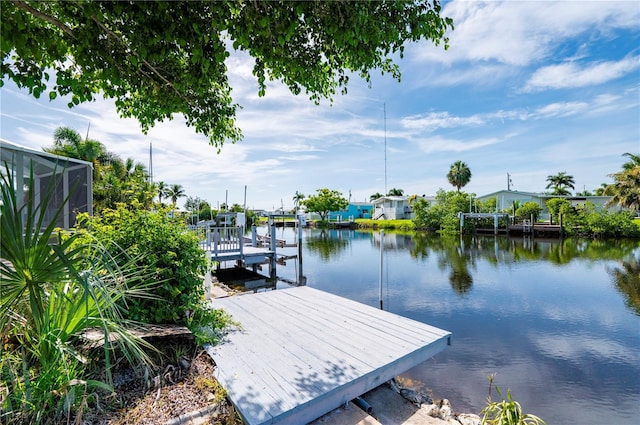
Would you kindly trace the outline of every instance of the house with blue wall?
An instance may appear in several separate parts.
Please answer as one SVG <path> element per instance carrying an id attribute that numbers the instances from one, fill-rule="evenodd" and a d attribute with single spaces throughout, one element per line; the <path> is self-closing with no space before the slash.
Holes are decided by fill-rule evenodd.
<path id="1" fill-rule="evenodd" d="M 354 220 L 359 218 L 370 219 L 372 216 L 373 204 L 365 202 L 350 202 L 345 210 L 341 211 L 334 211 L 330 212 L 328 217 L 329 221 L 347 221 Z"/>

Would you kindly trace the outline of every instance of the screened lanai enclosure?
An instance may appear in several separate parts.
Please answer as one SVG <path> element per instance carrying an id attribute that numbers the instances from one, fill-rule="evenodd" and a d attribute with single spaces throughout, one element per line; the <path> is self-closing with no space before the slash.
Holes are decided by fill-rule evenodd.
<path id="1" fill-rule="evenodd" d="M 29 199 L 33 200 L 35 206 L 39 207 L 50 191 L 48 202 L 42 206 L 46 211 L 46 224 L 50 223 L 59 209 L 64 204 L 64 208 L 56 221 L 56 226 L 67 229 L 74 225 L 78 214 L 84 212 L 93 213 L 92 204 L 92 163 L 39 151 L 0 139 L 0 172 L 5 175 L 8 170 L 13 176 L 14 188 L 18 205 L 24 205 Z M 31 175 L 33 175 L 33 194 L 29 193 Z M 63 203 L 67 197 L 69 202 Z"/>

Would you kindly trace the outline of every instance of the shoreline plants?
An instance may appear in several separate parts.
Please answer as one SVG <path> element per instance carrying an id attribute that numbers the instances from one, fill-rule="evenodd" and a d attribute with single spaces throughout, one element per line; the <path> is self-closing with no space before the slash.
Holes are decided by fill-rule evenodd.
<path id="1" fill-rule="evenodd" d="M 53 179 L 46 192 L 41 193 L 41 202 L 36 205 L 33 170 L 30 174 L 26 202 L 19 206 L 14 189 L 16 183 L 7 166 L 6 171 L 1 177 L 2 202 L 0 212 L 2 236 L 1 243 L 0 329 L 2 333 L 0 353 L 0 418 L 2 423 L 56 423 L 80 418 L 85 407 L 96 400 L 98 392 L 111 390 L 111 368 L 122 354 L 133 365 L 151 365 L 150 360 L 144 349 L 151 346 L 129 333 L 131 323 L 124 319 L 119 303 L 132 296 L 146 296 L 143 286 L 132 292 L 127 285 L 140 279 L 141 273 L 125 262 L 118 266 L 111 255 L 98 244 L 78 244 L 74 234 L 63 239 L 55 227 L 56 219 L 62 212 L 62 206 L 56 210 L 52 220 L 46 212 L 55 183 Z M 88 329 L 98 330 L 103 336 L 101 354 L 88 349 L 82 335 Z M 103 368 L 97 377 L 91 373 L 92 361 L 103 364 Z M 83 254 L 89 249 L 95 254 L 89 258 Z"/>

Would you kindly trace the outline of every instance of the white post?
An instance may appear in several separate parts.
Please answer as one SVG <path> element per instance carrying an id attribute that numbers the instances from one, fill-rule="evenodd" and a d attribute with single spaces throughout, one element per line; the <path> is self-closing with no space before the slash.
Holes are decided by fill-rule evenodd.
<path id="1" fill-rule="evenodd" d="M 380 262 L 379 285 L 379 301 L 380 309 L 383 310 L 383 269 L 384 237 L 385 233 L 383 228 L 380 232 Z"/>

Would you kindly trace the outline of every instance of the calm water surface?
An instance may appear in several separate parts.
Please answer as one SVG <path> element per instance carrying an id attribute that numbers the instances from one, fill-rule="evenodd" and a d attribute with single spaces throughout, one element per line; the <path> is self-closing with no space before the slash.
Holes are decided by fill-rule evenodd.
<path id="1" fill-rule="evenodd" d="M 488 393 L 487 375 L 496 373 L 495 382 L 505 391 L 508 387 L 527 412 L 536 414 L 551 424 L 634 424 L 640 412 L 640 251 L 638 241 L 565 241 L 483 236 L 450 239 L 387 233 L 384 238 L 383 309 L 453 332 L 452 346 L 403 376 L 433 391 L 434 397 L 450 399 L 456 411 L 480 412 Z M 309 286 L 374 306 L 379 307 L 380 233 L 364 231 L 323 231 L 304 230 L 303 271 Z M 278 266 L 278 275 L 295 281 L 298 271 L 294 260 L 289 260 L 287 266 Z M 293 229 L 278 230 L 278 238 L 295 239 Z"/>

